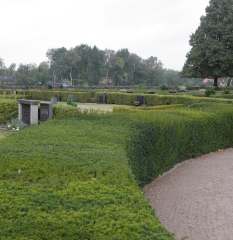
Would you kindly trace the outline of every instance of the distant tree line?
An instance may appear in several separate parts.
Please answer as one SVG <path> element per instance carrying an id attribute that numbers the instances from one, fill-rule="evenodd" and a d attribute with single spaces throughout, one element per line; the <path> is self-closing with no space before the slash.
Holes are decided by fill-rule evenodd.
<path id="1" fill-rule="evenodd" d="M 79 86 L 133 86 L 137 85 L 148 86 L 167 86 L 172 87 L 180 85 L 188 85 L 198 84 L 201 83 L 193 79 L 181 78 L 180 73 L 177 71 L 166 69 L 163 66 L 162 62 L 156 57 L 151 57 L 144 59 L 134 53 L 130 53 L 128 49 L 122 49 L 118 51 L 108 50 L 99 50 L 96 46 L 92 47 L 85 45 L 81 45 L 71 49 L 61 48 L 51 49 L 47 51 L 48 62 L 43 62 L 38 65 L 32 64 L 20 64 L 18 67 L 16 64 L 12 64 L 8 67 L 5 66 L 3 60 L 0 60 L 0 81 L 2 76 L 8 76 L 10 82 L 13 77 L 18 85 L 29 86 L 57 86 L 63 83 L 74 87 Z"/>

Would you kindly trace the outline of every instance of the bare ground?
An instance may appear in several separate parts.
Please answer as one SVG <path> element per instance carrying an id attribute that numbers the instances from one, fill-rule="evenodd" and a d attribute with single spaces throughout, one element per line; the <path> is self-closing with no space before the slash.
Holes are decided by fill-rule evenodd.
<path id="1" fill-rule="evenodd" d="M 166 226 L 169 231 L 175 234 L 177 240 L 233 240 L 233 148 L 227 150 L 209 154 L 196 159 L 192 159 L 177 166 L 172 170 L 145 187 L 144 191 L 161 222 Z"/>

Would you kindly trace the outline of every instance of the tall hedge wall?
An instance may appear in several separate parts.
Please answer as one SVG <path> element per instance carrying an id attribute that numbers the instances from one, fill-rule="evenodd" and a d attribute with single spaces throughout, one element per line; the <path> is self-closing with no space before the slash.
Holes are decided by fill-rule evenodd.
<path id="1" fill-rule="evenodd" d="M 233 146 L 233 113 L 231 105 L 221 104 L 194 104 L 192 107 L 188 108 L 155 112 L 138 112 L 131 116 L 138 120 L 134 125 L 128 146 L 128 154 L 131 167 L 140 185 L 143 185 L 149 182 L 157 176 L 172 168 L 176 164 L 184 160 L 217 150 Z"/>

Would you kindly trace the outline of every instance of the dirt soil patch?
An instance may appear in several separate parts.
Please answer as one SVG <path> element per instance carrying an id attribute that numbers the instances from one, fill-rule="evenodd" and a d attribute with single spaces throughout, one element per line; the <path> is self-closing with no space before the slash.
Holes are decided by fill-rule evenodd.
<path id="1" fill-rule="evenodd" d="M 209 154 L 196 159 L 189 160 L 175 167 L 174 169 L 160 177 L 144 188 L 145 195 L 149 200 L 161 222 L 166 226 L 169 231 L 175 234 L 177 240 L 233 240 L 233 148 L 227 150 Z"/>

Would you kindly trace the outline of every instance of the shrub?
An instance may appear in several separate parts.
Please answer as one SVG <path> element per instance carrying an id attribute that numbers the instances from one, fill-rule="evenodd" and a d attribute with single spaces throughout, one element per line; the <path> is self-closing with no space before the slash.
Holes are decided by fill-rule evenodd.
<path id="1" fill-rule="evenodd" d="M 230 95 L 230 90 L 228 89 L 224 89 L 224 94 L 228 95 L 229 93 Z"/>
<path id="2" fill-rule="evenodd" d="M 213 89 L 208 89 L 205 91 L 205 95 L 206 97 L 210 97 L 211 95 L 215 95 L 216 91 Z"/>
<path id="3" fill-rule="evenodd" d="M 169 90 L 169 87 L 167 85 L 163 85 L 159 88 L 164 91 L 166 90 Z"/>
<path id="4" fill-rule="evenodd" d="M 18 131 L 28 126 L 27 125 L 27 124 L 24 123 L 17 118 L 13 119 L 11 119 L 7 124 L 7 129 L 9 130 Z"/>
<path id="5" fill-rule="evenodd" d="M 187 108 L 172 110 L 162 111 L 158 114 L 155 112 L 138 112 L 134 113 L 133 118 L 137 120 L 128 145 L 128 154 L 133 172 L 140 185 L 143 185 L 149 182 L 155 177 L 163 173 L 168 170 L 176 164 L 181 161 L 220 149 L 233 146 L 233 127 L 232 123 L 233 119 L 232 105 L 207 103 L 209 104 L 194 104 L 187 109 Z"/>
<path id="6" fill-rule="evenodd" d="M 63 104 L 58 104 L 53 107 L 54 117 L 58 119 L 73 117 L 77 117 L 77 116 L 81 115 L 81 114 L 76 106 Z"/>
<path id="7" fill-rule="evenodd" d="M 75 96 L 71 95 L 69 95 L 67 99 L 67 104 L 72 106 L 77 107 L 77 100 Z"/>
<path id="8" fill-rule="evenodd" d="M 8 99 L 0 99 L 0 124 L 5 123 L 12 118 L 16 117 L 17 115 L 17 106 L 16 101 Z"/>

